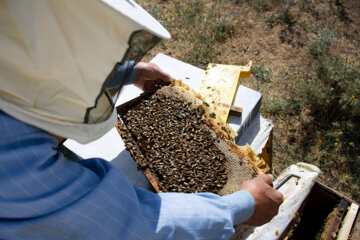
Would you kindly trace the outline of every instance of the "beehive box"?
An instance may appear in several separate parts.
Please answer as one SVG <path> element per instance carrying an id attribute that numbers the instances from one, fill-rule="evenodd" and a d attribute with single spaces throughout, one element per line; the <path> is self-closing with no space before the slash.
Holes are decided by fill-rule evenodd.
<path id="1" fill-rule="evenodd" d="M 316 182 L 308 196 L 303 203 L 297 214 L 298 217 L 292 221 L 279 239 L 294 240 L 307 239 L 326 240 L 339 239 L 337 240 L 350 239 L 359 239 L 359 234 L 360 220 L 357 211 L 354 215 L 352 219 L 349 219 L 349 212 L 351 204 L 358 206 L 358 205 L 350 199 L 328 187 L 318 182 Z M 350 224 L 348 233 L 344 233 L 345 223 Z"/>
<path id="2" fill-rule="evenodd" d="M 255 163 L 259 160 L 249 146 L 240 147 L 235 144 L 232 135 L 232 130 L 226 125 L 220 124 L 210 106 L 179 80 L 170 86 L 163 87 L 152 94 L 145 94 L 125 104 L 118 107 L 119 119 L 117 127 L 120 134 L 132 156 L 151 184 L 156 192 L 211 192 L 223 195 L 237 191 L 242 183 L 259 175 L 261 171 Z"/>

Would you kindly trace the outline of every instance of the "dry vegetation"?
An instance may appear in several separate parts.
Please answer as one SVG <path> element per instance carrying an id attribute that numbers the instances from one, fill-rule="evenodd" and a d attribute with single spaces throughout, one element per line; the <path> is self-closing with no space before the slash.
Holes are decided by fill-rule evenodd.
<path id="1" fill-rule="evenodd" d="M 190 1 L 140 0 L 140 4 L 166 27 L 172 35 L 172 39 L 161 43 L 144 58 L 148 60 L 160 52 L 205 69 L 209 62 L 239 65 L 244 65 L 250 60 L 254 61 L 253 76 L 247 79 L 242 79 L 241 84 L 259 91 L 264 95 L 261 113 L 275 123 L 273 147 L 273 172 L 275 176 L 289 165 L 299 161 L 305 161 L 319 166 L 323 172 L 320 181 L 359 202 L 360 198 L 359 188 L 360 182 L 360 116 L 360 73 L 359 69 L 360 55 L 359 49 L 360 33 L 360 0 L 329 0 L 325 1 L 305 0 L 282 1 L 278 0 L 256 0 L 252 1 L 240 0 L 225 1 L 207 0 Z"/>

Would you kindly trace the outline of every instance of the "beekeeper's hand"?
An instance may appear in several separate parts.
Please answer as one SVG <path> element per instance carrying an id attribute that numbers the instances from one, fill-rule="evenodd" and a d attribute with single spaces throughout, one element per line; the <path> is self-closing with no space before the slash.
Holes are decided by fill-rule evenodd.
<path id="1" fill-rule="evenodd" d="M 244 190 L 251 193 L 255 200 L 255 209 L 252 217 L 245 222 L 244 223 L 249 225 L 258 226 L 262 225 L 270 221 L 278 212 L 279 207 L 283 201 L 283 195 L 277 190 L 273 189 L 272 185 L 273 177 L 267 174 L 262 174 L 256 178 L 246 182 L 241 186 L 240 190 Z"/>
<path id="2" fill-rule="evenodd" d="M 136 65 L 137 69 L 136 76 L 135 75 L 134 85 L 146 92 L 148 92 L 153 90 L 158 86 L 166 85 L 165 84 L 175 80 L 174 78 L 173 78 L 168 74 L 163 71 L 155 64 L 151 63 L 140 62 Z"/>

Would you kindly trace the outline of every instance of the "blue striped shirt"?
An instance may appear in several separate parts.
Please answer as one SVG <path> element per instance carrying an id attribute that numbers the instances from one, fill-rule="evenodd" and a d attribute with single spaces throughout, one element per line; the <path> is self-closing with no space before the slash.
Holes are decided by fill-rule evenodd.
<path id="1" fill-rule="evenodd" d="M 245 191 L 240 191 L 223 197 L 210 193 L 193 194 L 177 193 L 163 193 L 157 194 L 135 186 L 131 185 L 121 171 L 108 162 L 97 158 L 89 159 L 76 162 L 67 159 L 56 150 L 57 142 L 55 138 L 42 130 L 18 120 L 0 110 L 0 239 L 159 239 L 228 239 L 234 232 L 233 226 L 250 218 L 254 210 L 255 204 L 254 199 L 251 194 Z"/>
<path id="2" fill-rule="evenodd" d="M 252 215 L 254 208 L 254 200 L 250 193 L 242 191 L 222 197 L 209 193 L 195 194 L 173 193 L 164 193 L 158 194 L 133 186 L 118 169 L 113 167 L 110 163 L 100 159 L 91 159 L 75 162 L 66 159 L 63 155 L 56 151 L 57 143 L 56 139 L 46 132 L 17 120 L 1 111 L 0 113 L 0 239 L 7 239 L 228 239 L 234 232 L 233 225 L 246 220 Z"/>

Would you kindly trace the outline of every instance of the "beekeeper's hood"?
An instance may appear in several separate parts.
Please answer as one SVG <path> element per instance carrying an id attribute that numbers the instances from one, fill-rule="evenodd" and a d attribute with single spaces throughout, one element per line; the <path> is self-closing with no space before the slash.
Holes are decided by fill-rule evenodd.
<path id="1" fill-rule="evenodd" d="M 115 126 L 116 114 L 112 100 L 105 88 L 106 80 L 110 78 L 117 64 L 121 64 L 126 60 L 133 60 L 137 61 L 161 39 L 169 39 L 170 35 L 161 25 L 132 0 L 41 0 L 31 1 L 9 0 L 0 2 L 0 108 L 5 112 L 20 120 L 62 137 L 74 139 L 82 143 L 91 141 L 101 136 Z"/>

